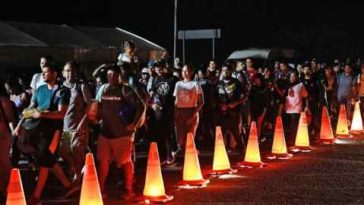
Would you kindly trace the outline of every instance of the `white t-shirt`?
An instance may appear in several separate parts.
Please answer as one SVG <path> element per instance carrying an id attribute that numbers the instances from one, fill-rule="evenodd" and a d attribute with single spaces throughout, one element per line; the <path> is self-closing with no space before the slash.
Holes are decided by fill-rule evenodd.
<path id="1" fill-rule="evenodd" d="M 192 108 L 197 107 L 198 103 L 198 95 L 202 93 L 203 95 L 201 86 L 195 81 L 183 82 L 185 81 L 178 81 L 175 86 L 175 89 L 173 94 L 176 98 L 176 106 L 179 108 Z"/>
<path id="2" fill-rule="evenodd" d="M 302 99 L 308 95 L 307 91 L 305 87 L 302 83 L 299 83 L 288 89 L 288 94 L 286 98 L 285 107 L 286 114 L 287 113 L 291 114 L 294 113 L 301 113 L 302 109 Z"/>
<path id="3" fill-rule="evenodd" d="M 137 63 L 138 61 L 137 56 L 134 56 L 133 59 L 125 53 L 120 53 L 117 59 L 119 60 L 117 61 L 122 61 L 130 63 Z"/>
<path id="4" fill-rule="evenodd" d="M 30 86 L 33 90 L 35 90 L 40 86 L 46 84 L 44 81 L 43 76 L 42 78 L 42 73 L 37 73 L 33 75 L 32 80 Z"/>

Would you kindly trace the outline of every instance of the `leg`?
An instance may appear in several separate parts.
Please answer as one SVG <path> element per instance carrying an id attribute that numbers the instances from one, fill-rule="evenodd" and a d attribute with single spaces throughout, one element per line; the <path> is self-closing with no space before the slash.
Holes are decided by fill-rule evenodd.
<path id="1" fill-rule="evenodd" d="M 35 198 L 39 199 L 45 186 L 46 182 L 48 178 L 49 173 L 49 169 L 45 167 L 40 167 L 39 170 L 38 175 L 38 179 L 35 190 L 33 196 Z"/>
<path id="2" fill-rule="evenodd" d="M 124 173 L 125 184 L 125 188 L 128 193 L 133 192 L 134 176 L 134 166 L 132 162 L 130 161 L 129 161 L 122 166 Z"/>
<path id="3" fill-rule="evenodd" d="M 300 115 L 300 114 L 295 113 L 293 114 L 289 114 L 290 116 L 290 144 L 293 145 L 295 144 L 295 142 L 298 126 Z"/>
<path id="4" fill-rule="evenodd" d="M 67 178 L 62 169 L 59 165 L 60 164 L 55 164 L 51 170 L 54 175 L 61 181 L 62 185 L 66 188 L 70 188 L 72 185 L 69 179 Z"/>
<path id="5" fill-rule="evenodd" d="M 108 173 L 109 169 L 109 161 L 111 153 L 111 148 L 109 144 L 108 139 L 104 138 L 103 136 L 99 136 L 98 138 L 97 149 L 97 156 L 99 168 L 98 171 L 98 180 L 99 178 L 101 192 L 105 193 L 105 186 Z"/>

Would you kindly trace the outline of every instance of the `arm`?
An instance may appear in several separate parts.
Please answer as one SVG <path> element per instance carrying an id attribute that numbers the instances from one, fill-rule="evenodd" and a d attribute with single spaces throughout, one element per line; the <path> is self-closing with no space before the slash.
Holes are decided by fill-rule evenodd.
<path id="1" fill-rule="evenodd" d="M 9 99 L 7 98 L 3 98 L 1 101 L 5 116 L 6 119 L 9 124 L 9 127 L 12 133 L 14 132 L 15 128 L 15 117 L 13 107 Z"/>
<path id="2" fill-rule="evenodd" d="M 129 89 L 128 93 L 125 93 L 125 99 L 127 99 L 129 104 L 137 106 L 136 107 L 136 109 L 137 111 L 132 122 L 127 127 L 128 130 L 135 130 L 140 123 L 141 120 L 146 110 L 146 106 L 135 91 L 131 89 Z M 126 87 L 122 88 L 125 89 L 126 89 Z"/>
<path id="3" fill-rule="evenodd" d="M 40 112 L 36 112 L 33 114 L 33 118 L 37 118 L 52 119 L 56 120 L 59 119 L 63 119 L 67 111 L 68 107 L 67 105 L 58 105 L 58 109 L 57 111 L 47 112 L 49 111 Z"/>
<path id="4" fill-rule="evenodd" d="M 198 112 L 199 114 L 199 112 L 202 108 L 204 104 L 204 97 L 203 93 L 200 93 L 198 96 L 198 105 L 195 110 L 194 113 L 195 116 Z"/>

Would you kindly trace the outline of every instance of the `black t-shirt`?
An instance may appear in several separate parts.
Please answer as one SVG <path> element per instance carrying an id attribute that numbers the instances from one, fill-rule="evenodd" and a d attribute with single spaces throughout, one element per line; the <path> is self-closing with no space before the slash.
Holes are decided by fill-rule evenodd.
<path id="1" fill-rule="evenodd" d="M 254 118 L 255 118 L 262 115 L 265 107 L 266 108 L 268 109 L 270 106 L 270 96 L 269 89 L 264 86 L 262 86 L 258 87 L 253 85 L 250 91 L 250 95 L 249 96 L 251 113 L 253 117 Z"/>
<path id="2" fill-rule="evenodd" d="M 238 79 L 233 78 L 231 78 L 227 81 L 223 80 L 219 81 L 216 87 L 217 91 L 218 100 L 219 104 L 227 104 L 239 101 L 242 97 L 242 93 L 241 84 Z M 239 110 L 239 106 L 237 106 L 233 109 L 231 110 L 237 111 Z"/>
<path id="3" fill-rule="evenodd" d="M 305 86 L 306 89 L 308 93 L 308 99 L 311 105 L 313 104 L 311 103 L 318 103 L 320 91 L 320 88 L 318 82 L 314 79 L 316 78 L 312 78 L 308 79 L 303 79 L 302 82 Z"/>
<path id="4" fill-rule="evenodd" d="M 175 76 L 171 75 L 166 75 L 168 76 L 162 76 L 158 77 L 154 86 L 152 90 L 154 91 L 153 102 L 159 104 L 162 108 L 162 112 L 173 112 L 174 108 L 174 98 L 173 94 L 175 87 L 175 85 L 178 80 Z"/>

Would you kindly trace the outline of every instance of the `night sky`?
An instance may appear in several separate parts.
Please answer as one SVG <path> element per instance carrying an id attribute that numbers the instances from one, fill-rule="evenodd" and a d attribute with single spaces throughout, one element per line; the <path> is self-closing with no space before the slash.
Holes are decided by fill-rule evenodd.
<path id="1" fill-rule="evenodd" d="M 217 60 L 221 62 L 234 50 L 252 47 L 271 48 L 290 48 L 297 49 L 303 53 L 305 57 L 316 57 L 323 60 L 335 58 L 343 58 L 347 56 L 360 57 L 364 52 L 363 40 L 364 36 L 363 21 L 364 17 L 364 2 L 332 1 L 323 3 L 319 0 L 314 1 L 310 0 L 306 1 L 297 0 L 289 1 L 267 0 L 179 0 L 178 29 L 222 28 L 222 38 L 217 43 Z M 131 1 L 115 0 L 67 0 L 57 1 L 33 0 L 23 1 L 11 0 L 7 6 L 0 7 L 0 19 L 29 22 L 37 22 L 74 25 L 83 25 L 107 27 L 113 27 L 117 26 L 140 35 L 166 48 L 171 54 L 173 50 L 173 6 L 174 0 L 135 0 Z M 197 64 L 207 61 L 211 56 L 211 42 L 207 40 L 188 42 L 187 47 L 188 54 L 186 59 Z M 178 45 L 179 55 L 181 57 L 181 41 Z"/>

